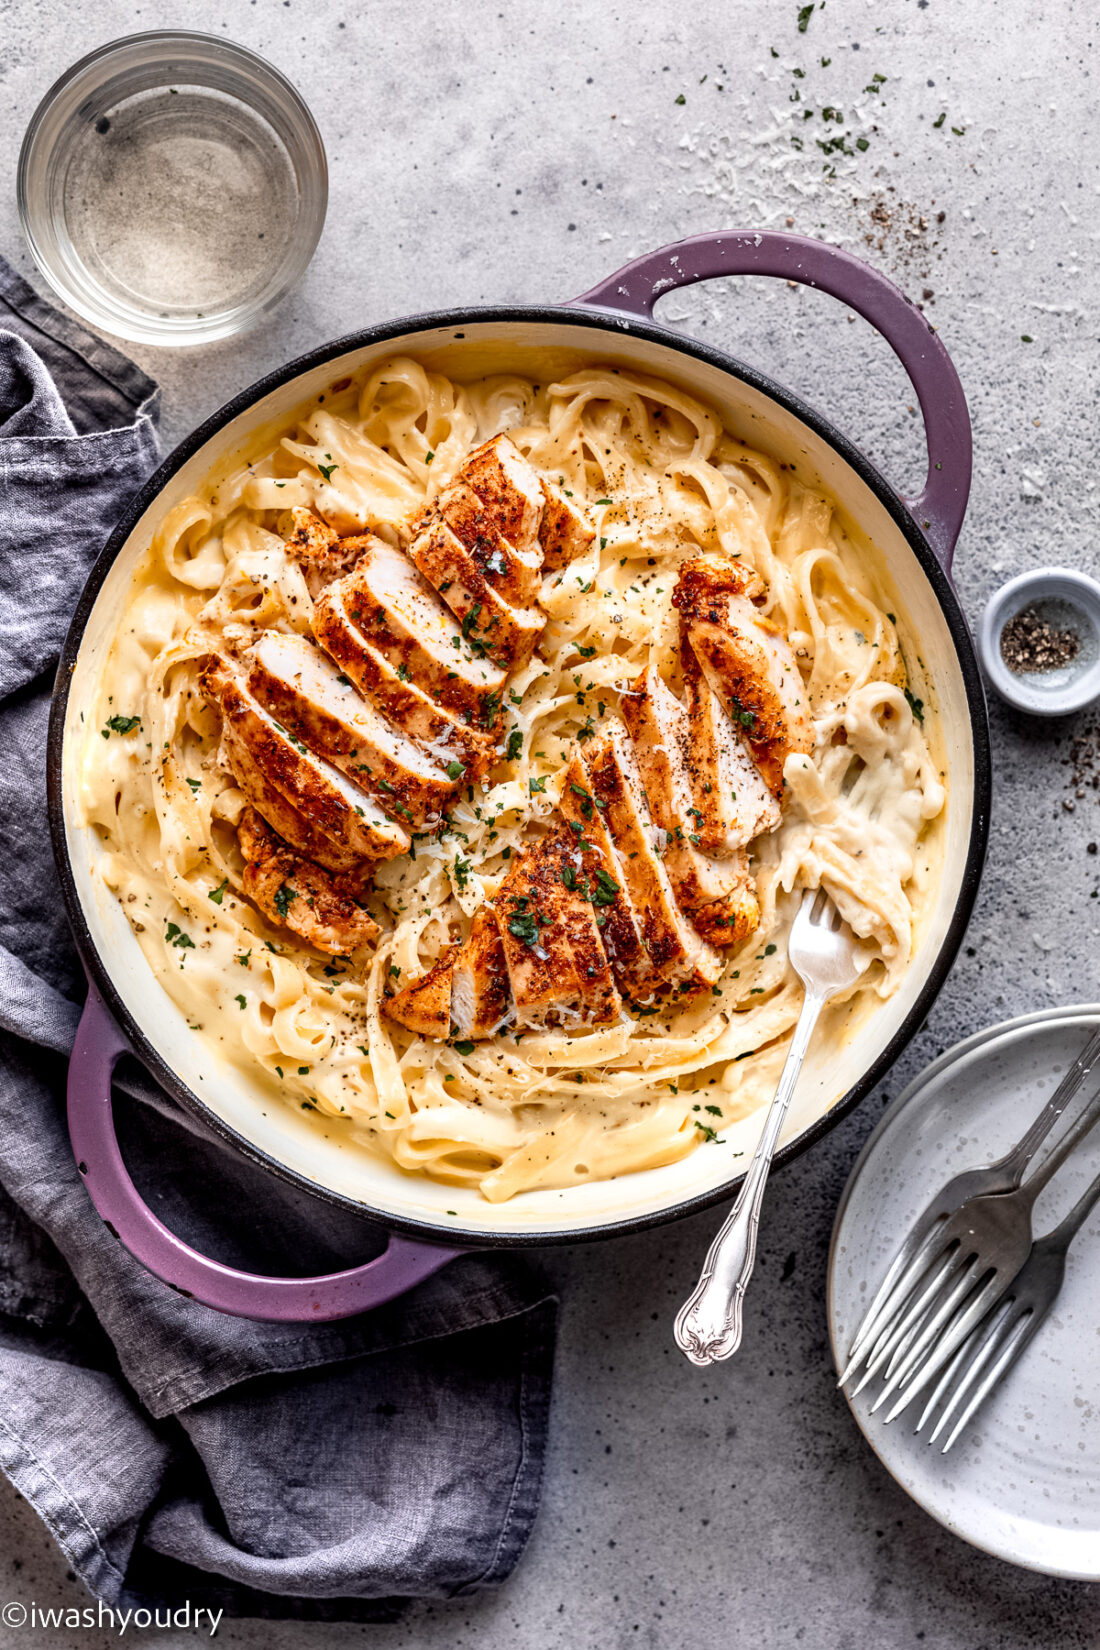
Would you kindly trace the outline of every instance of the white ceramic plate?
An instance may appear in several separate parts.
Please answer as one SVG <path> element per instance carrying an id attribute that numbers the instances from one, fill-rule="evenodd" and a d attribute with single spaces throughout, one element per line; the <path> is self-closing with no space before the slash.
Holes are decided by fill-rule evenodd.
<path id="1" fill-rule="evenodd" d="M 1100 1210 L 1081 1231 L 1070 1251 L 1065 1284 L 1052 1316 L 947 1456 L 913 1432 L 919 1401 L 888 1426 L 869 1413 L 876 1383 L 850 1402 L 855 1419 L 887 1470 L 927 1512 L 963 1539 L 1012 1563 L 1060 1577 L 1100 1581 Z M 1043 1012 L 1000 1024 L 959 1044 L 926 1069 L 887 1110 L 853 1169 L 838 1212 L 829 1263 L 828 1296 L 830 1337 L 838 1368 L 866 1306 L 909 1228 L 931 1197 L 953 1174 L 999 1157 L 1024 1131 L 1100 1021 L 1100 1004 Z M 1040 1196 L 1035 1213 L 1035 1232 L 1049 1230 L 1100 1170 L 1100 1133 L 1098 1128 Z M 1090 1091 L 1088 1084 L 1067 1113 L 1073 1119 Z"/>

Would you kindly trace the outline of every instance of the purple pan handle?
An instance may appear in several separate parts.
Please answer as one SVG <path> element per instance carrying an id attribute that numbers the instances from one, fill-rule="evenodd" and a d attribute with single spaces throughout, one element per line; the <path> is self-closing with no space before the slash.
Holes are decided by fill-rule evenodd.
<path id="1" fill-rule="evenodd" d="M 815 287 L 836 297 L 867 319 L 889 343 L 911 380 L 923 415 L 928 453 L 928 475 L 920 495 L 903 500 L 948 572 L 966 508 L 971 479 L 972 445 L 969 413 L 959 376 L 938 334 L 912 302 L 890 280 L 845 251 L 814 239 L 771 232 L 718 232 L 689 238 L 638 258 L 572 302 L 653 317 L 655 301 L 667 291 L 721 276 L 752 274 L 782 278 Z"/>
<path id="2" fill-rule="evenodd" d="M 113 1122 L 111 1084 L 114 1065 L 130 1047 L 95 989 L 91 985 L 70 1061 L 68 1081 L 68 1125 L 76 1160 L 94 1205 L 110 1231 L 143 1266 L 174 1289 L 218 1311 L 248 1318 L 294 1322 L 336 1320 L 376 1307 L 404 1293 L 464 1252 L 458 1249 L 431 1245 L 391 1236 L 386 1250 L 372 1261 L 345 1271 L 309 1278 L 273 1278 L 232 1269 L 198 1253 L 169 1231 L 140 1198 L 123 1162 Z"/>

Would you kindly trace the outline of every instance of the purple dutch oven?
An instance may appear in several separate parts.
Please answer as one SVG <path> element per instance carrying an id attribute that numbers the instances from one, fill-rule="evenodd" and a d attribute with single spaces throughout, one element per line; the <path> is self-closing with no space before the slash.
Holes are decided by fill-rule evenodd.
<path id="1" fill-rule="evenodd" d="M 679 1163 L 602 1183 L 525 1194 L 505 1206 L 399 1171 L 323 1131 L 289 1107 L 270 1107 L 245 1072 L 227 1065 L 193 1034 L 154 978 L 117 903 L 96 875 L 97 844 L 74 806 L 81 711 L 120 617 L 132 573 L 163 513 L 257 427 L 284 419 L 335 379 L 400 351 L 457 375 L 509 367 L 544 377 L 547 360 L 593 358 L 671 380 L 716 408 L 728 429 L 815 479 L 835 500 L 847 527 L 875 558 L 925 668 L 929 705 L 926 721 L 949 788 L 939 888 L 901 987 L 838 1049 L 818 1051 L 799 1084 L 779 1158 L 804 1149 L 870 1091 L 924 1020 L 955 956 L 976 895 L 987 838 L 991 760 L 984 700 L 972 642 L 950 579 L 951 558 L 965 511 L 971 475 L 971 429 L 959 377 L 933 327 L 890 281 L 841 250 L 808 239 L 771 233 L 725 233 L 698 236 L 636 260 L 570 305 L 445 311 L 366 329 L 307 354 L 241 393 L 182 443 L 138 494 L 106 546 L 83 592 L 59 665 L 49 735 L 49 810 L 54 847 L 67 909 L 91 986 L 68 1074 L 69 1127 L 76 1158 L 97 1211 L 129 1251 L 160 1279 L 215 1309 L 248 1317 L 294 1321 L 341 1318 L 392 1299 L 470 1247 L 538 1245 L 601 1238 L 671 1220 L 731 1197 L 759 1125 L 751 1118 L 732 1126 L 718 1147 L 697 1151 Z M 132 1051 L 180 1104 L 265 1168 L 388 1228 L 389 1247 L 369 1264 L 316 1278 L 270 1278 L 233 1270 L 194 1251 L 172 1234 L 142 1202 L 122 1161 L 111 1114 L 111 1077 L 116 1061 Z M 891 345 L 911 379 L 924 417 L 929 457 L 927 482 L 918 497 L 903 501 L 845 437 L 790 393 L 724 354 L 676 335 L 653 320 L 654 301 L 666 292 L 707 278 L 748 274 L 777 277 L 822 289 L 865 316 Z"/>

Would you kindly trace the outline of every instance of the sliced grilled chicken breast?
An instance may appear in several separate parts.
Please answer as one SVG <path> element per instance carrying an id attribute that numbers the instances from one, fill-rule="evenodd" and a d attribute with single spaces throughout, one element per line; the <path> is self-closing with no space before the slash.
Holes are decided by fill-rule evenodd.
<path id="1" fill-rule="evenodd" d="M 789 643 L 776 626 L 761 617 L 745 593 L 752 575 L 733 562 L 715 563 L 700 559 L 684 563 L 672 598 L 681 615 L 682 632 L 708 680 L 737 727 L 774 796 L 782 796 L 784 760 L 793 752 L 809 752 L 814 746 L 814 733 L 805 688 Z"/>
<path id="2" fill-rule="evenodd" d="M 700 848 L 711 855 L 732 855 L 760 835 L 773 831 L 781 821 L 781 810 L 700 667 L 689 645 L 681 648 L 688 732 L 685 754 Z"/>
<path id="3" fill-rule="evenodd" d="M 476 1040 L 495 1034 L 507 1016 L 511 1003 L 509 980 L 503 945 L 493 908 L 487 904 L 476 911 L 467 940 L 448 948 L 427 973 L 383 1002 L 389 1016 L 424 1037 L 445 1040 L 453 1028 L 460 1038 Z"/>
<path id="4" fill-rule="evenodd" d="M 424 692 L 478 728 L 490 728 L 498 712 L 506 673 L 472 645 L 445 606 L 405 553 L 373 537 L 352 573 L 336 584 L 350 618 L 368 642 L 399 672 L 404 671 Z"/>
<path id="5" fill-rule="evenodd" d="M 531 1027 L 579 1020 L 591 1023 L 608 1023 L 622 1008 L 596 922 L 596 909 L 576 885 L 583 862 L 571 832 L 565 829 L 523 849 L 493 903 L 499 927 L 518 1025 Z"/>
<path id="6" fill-rule="evenodd" d="M 680 910 L 665 867 L 657 852 L 657 832 L 652 821 L 633 748 L 624 729 L 612 728 L 585 757 L 594 809 L 599 807 L 615 847 L 626 887 L 641 918 L 644 943 L 654 966 L 665 979 L 711 985 L 720 977 L 723 960 Z"/>
<path id="7" fill-rule="evenodd" d="M 326 857 L 319 861 L 332 869 L 343 869 L 349 855 L 354 862 L 387 859 L 407 851 L 411 840 L 403 828 L 388 818 L 369 796 L 323 758 L 314 754 L 281 727 L 252 695 L 227 660 L 213 655 L 201 673 L 200 684 L 208 699 L 220 706 L 229 738 L 229 757 L 242 788 L 262 814 L 266 810 L 256 798 L 260 788 L 244 782 L 238 768 L 255 768 L 267 786 L 279 792 L 306 821 L 332 843 L 338 862 Z M 283 835 L 277 819 L 268 821 Z"/>
<path id="8" fill-rule="evenodd" d="M 412 542 L 409 553 L 422 575 L 438 592 L 460 623 L 464 636 L 504 670 L 515 670 L 528 662 L 546 623 L 546 616 L 538 606 L 516 607 L 503 599 L 477 563 L 475 556 L 454 533 L 444 515 L 428 521 Z"/>
<path id="9" fill-rule="evenodd" d="M 450 946 L 424 976 L 384 1000 L 383 1007 L 388 1016 L 425 1039 L 444 1041 L 449 1037 L 451 1020 L 452 982 L 457 946 Z"/>
<path id="10" fill-rule="evenodd" d="M 289 801 L 267 778 L 247 747 L 226 723 L 222 732 L 220 760 L 232 773 L 239 787 L 253 807 L 284 841 L 303 857 L 344 877 L 350 889 L 357 894 L 370 888 L 376 860 L 365 860 L 360 854 L 337 843 Z"/>
<path id="11" fill-rule="evenodd" d="M 461 772 L 451 776 L 433 758 L 401 734 L 374 706 L 360 696 L 347 676 L 337 671 L 326 654 L 302 635 L 265 631 L 250 651 L 248 685 L 255 697 L 290 733 L 344 771 L 372 796 L 386 813 L 418 828 L 436 823 L 454 795 Z"/>
<path id="12" fill-rule="evenodd" d="M 438 704 L 405 674 L 394 668 L 382 653 L 368 642 L 350 617 L 338 586 L 330 586 L 315 603 L 312 626 L 316 639 L 357 689 L 446 770 L 457 760 L 465 770 L 457 782 L 481 778 L 496 758 L 498 747 L 490 735 L 472 727 L 461 717 Z"/>
<path id="13" fill-rule="evenodd" d="M 545 501 L 538 534 L 543 556 L 543 568 L 545 572 L 561 570 L 591 547 L 596 535 L 595 527 L 584 510 L 561 485 L 543 477 L 543 486 Z"/>
<path id="14" fill-rule="evenodd" d="M 501 531 L 495 513 L 470 486 L 458 480 L 439 494 L 434 511 L 444 521 L 472 556 L 480 571 L 502 599 L 517 607 L 531 606 L 537 601 L 542 575 L 542 554 L 537 541 L 525 549 L 518 549 Z"/>
<path id="15" fill-rule="evenodd" d="M 454 959 L 450 1015 L 458 1035 L 463 1038 L 478 1039 L 488 1037 L 497 1031 L 508 1014 L 511 998 L 505 953 L 495 915 L 491 907 L 486 904 L 475 912 L 468 937 L 460 946 Z"/>
<path id="16" fill-rule="evenodd" d="M 596 807 L 583 757 L 575 752 L 567 769 L 559 809 L 575 836 L 576 844 L 585 856 L 584 875 L 596 881 L 596 871 L 602 867 L 618 885 L 618 892 L 599 913 L 605 919 L 600 933 L 619 988 L 632 998 L 646 998 L 674 972 L 671 964 L 660 965 L 651 958 L 644 941 L 644 920 L 632 897 L 629 882 L 620 865 L 602 810 Z"/>
<path id="17" fill-rule="evenodd" d="M 267 825 L 254 807 L 244 810 L 238 825 L 238 841 L 245 863 L 242 879 L 245 893 L 271 922 L 287 927 L 315 948 L 334 955 L 349 953 L 378 939 L 379 927 L 334 876 L 297 853 Z"/>
<path id="18" fill-rule="evenodd" d="M 288 511 L 290 530 L 284 541 L 287 551 L 301 564 L 310 594 L 315 597 L 326 584 L 348 572 L 358 558 L 364 543 L 363 537 L 343 539 L 316 514 L 301 506 Z"/>
<path id="19" fill-rule="evenodd" d="M 470 487 L 486 505 L 500 534 L 522 555 L 538 555 L 538 532 L 544 501 L 542 482 L 538 474 L 506 434 L 499 434 L 486 442 L 467 457 L 454 479 Z"/>
<path id="20" fill-rule="evenodd" d="M 677 901 L 699 931 L 714 944 L 740 944 L 759 924 L 759 911 L 743 852 L 724 859 L 713 858 L 702 852 L 687 765 L 688 720 L 683 707 L 652 665 L 622 697 L 621 710 L 632 739 L 643 785 L 655 821 L 667 835 L 662 859 Z"/>

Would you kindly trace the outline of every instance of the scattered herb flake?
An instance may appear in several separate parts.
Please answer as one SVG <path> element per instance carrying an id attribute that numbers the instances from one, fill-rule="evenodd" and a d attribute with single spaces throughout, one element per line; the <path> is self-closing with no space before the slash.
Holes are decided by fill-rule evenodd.
<path id="1" fill-rule="evenodd" d="M 126 717 L 117 714 L 109 718 L 102 736 L 107 739 L 112 731 L 123 737 L 133 732 L 141 727 L 141 718 L 137 716 Z"/>
<path id="2" fill-rule="evenodd" d="M 284 882 L 276 892 L 273 899 L 273 904 L 280 917 L 285 921 L 291 904 L 298 896 L 298 892 L 291 886 Z"/>

